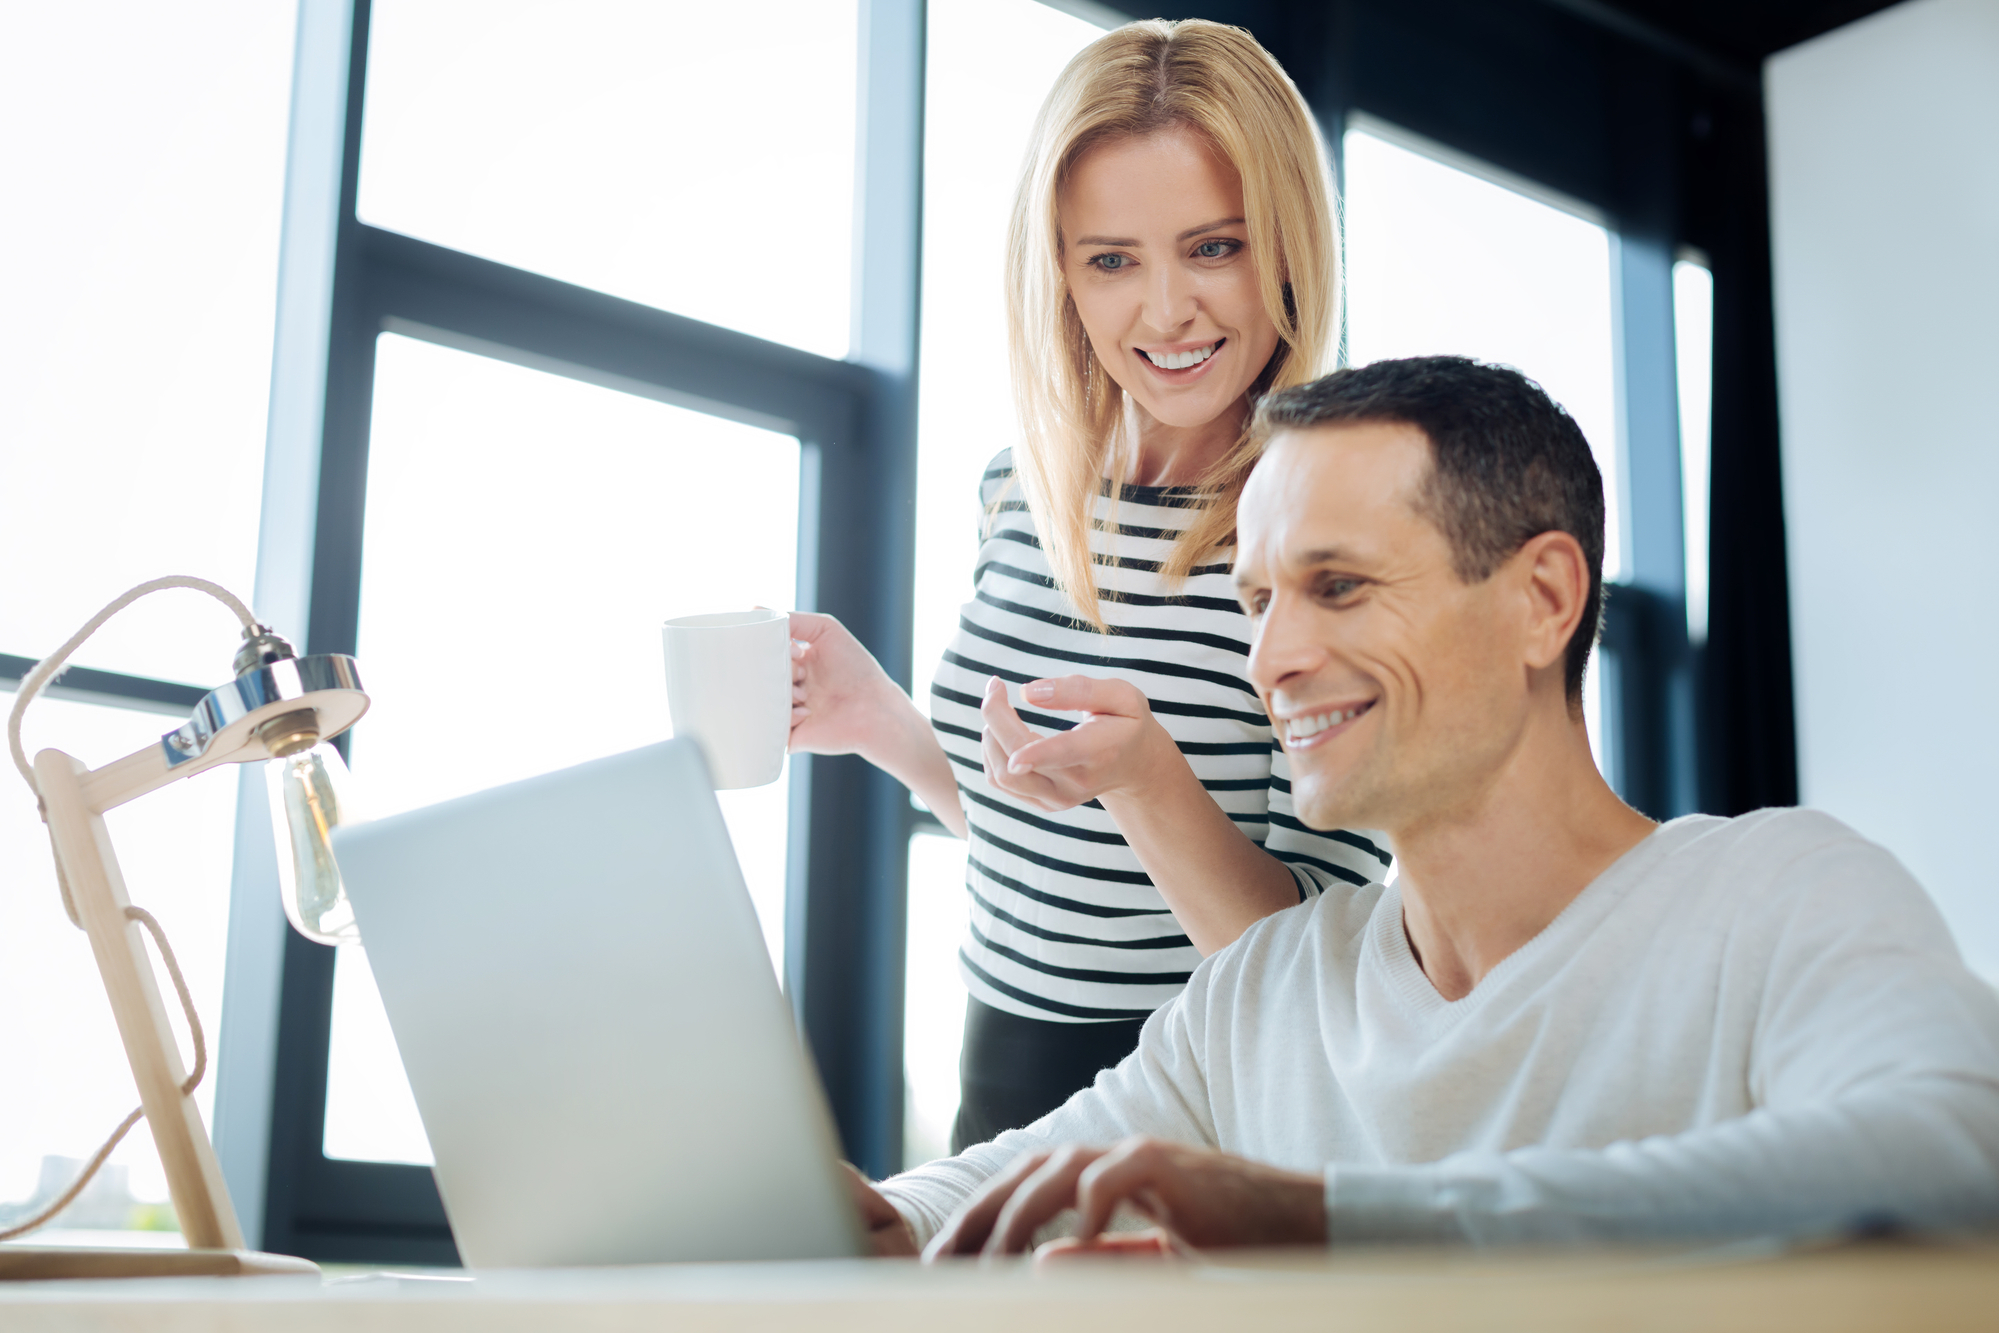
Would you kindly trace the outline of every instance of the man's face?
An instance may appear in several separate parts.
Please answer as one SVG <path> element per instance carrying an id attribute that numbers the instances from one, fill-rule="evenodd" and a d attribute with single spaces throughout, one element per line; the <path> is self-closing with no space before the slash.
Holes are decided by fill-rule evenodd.
<path id="1" fill-rule="evenodd" d="M 1298 815 L 1315 828 L 1366 827 L 1397 833 L 1472 800 L 1495 778 L 1526 723 L 1530 671 L 1522 660 L 1519 580 L 1499 574 L 1469 586 L 1453 571 L 1447 538 L 1415 505 L 1431 467 L 1431 447 L 1421 431 L 1405 424 L 1369 422 L 1282 432 L 1272 442 L 1245 490 L 1239 510 L 1238 590 L 1255 630 L 1249 672 L 1289 756 Z"/>

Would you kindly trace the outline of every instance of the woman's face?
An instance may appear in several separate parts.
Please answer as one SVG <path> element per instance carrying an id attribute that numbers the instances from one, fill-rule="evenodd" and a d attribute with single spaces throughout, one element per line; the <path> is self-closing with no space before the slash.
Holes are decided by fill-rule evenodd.
<path id="1" fill-rule="evenodd" d="M 1066 283 L 1096 356 L 1113 379 L 1162 425 L 1197 428 L 1233 411 L 1267 364 L 1280 340 L 1261 299 L 1256 268 L 1248 246 L 1239 174 L 1200 135 L 1179 128 L 1100 144 L 1077 161 L 1058 200 Z"/>

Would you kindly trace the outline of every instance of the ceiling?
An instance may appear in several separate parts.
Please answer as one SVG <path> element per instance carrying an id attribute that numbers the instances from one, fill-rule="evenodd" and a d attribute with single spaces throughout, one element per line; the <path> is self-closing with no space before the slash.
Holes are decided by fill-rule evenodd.
<path id="1" fill-rule="evenodd" d="M 1727 64 L 1751 71 L 1758 69 L 1763 59 L 1775 52 L 1891 6 L 1892 0 L 1586 0 L 1561 6 L 1578 11 L 1612 11 Z"/>

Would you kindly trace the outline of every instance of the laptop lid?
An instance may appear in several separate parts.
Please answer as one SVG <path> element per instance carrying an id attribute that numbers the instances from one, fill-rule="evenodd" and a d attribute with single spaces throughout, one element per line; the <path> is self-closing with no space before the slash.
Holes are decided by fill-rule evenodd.
<path id="1" fill-rule="evenodd" d="M 435 1175 L 463 1259 L 474 1268 L 853 1256 L 863 1250 L 824 1098 L 777 985 L 722 817 L 695 744 L 678 739 L 337 832 L 334 845 L 376 980 L 436 1160 Z"/>

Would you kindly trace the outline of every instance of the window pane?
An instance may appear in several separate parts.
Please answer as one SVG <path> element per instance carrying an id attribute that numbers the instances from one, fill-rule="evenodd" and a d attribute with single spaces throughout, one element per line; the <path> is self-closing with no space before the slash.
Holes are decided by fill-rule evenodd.
<path id="1" fill-rule="evenodd" d="M 1002 276 L 1006 228 L 1019 169 L 1039 106 L 1064 64 L 1104 30 L 1036 0 L 931 0 L 928 6 L 922 298 L 922 348 L 912 676 L 920 705 L 969 592 L 980 517 L 977 498 L 980 474 L 995 454 L 1017 443 L 1008 368 Z M 905 1041 L 906 1087 L 904 1161 L 914 1165 L 946 1154 L 959 1096 L 958 1064 L 965 996 L 955 960 L 967 928 L 964 845 L 952 837 L 923 835 L 912 838 L 909 863 Z"/>
<path id="2" fill-rule="evenodd" d="M 977 500 L 980 473 L 994 455 L 1018 442 L 1009 377 L 1002 278 L 1006 230 L 1019 170 L 1039 106 L 1065 63 L 1104 30 L 1036 0 L 931 0 L 928 11 L 922 337 L 913 676 L 920 701 L 956 623 L 958 608 L 970 594 L 980 515 Z"/>
<path id="3" fill-rule="evenodd" d="M 904 1045 L 906 1076 L 904 1163 L 908 1167 L 948 1155 L 950 1135 L 960 1099 L 959 1062 L 967 994 L 957 971 L 958 949 L 968 930 L 969 900 L 961 886 L 965 883 L 967 847 L 960 839 L 944 834 L 922 833 L 912 837 L 909 848 L 905 981 L 906 1009 Z"/>
<path id="4" fill-rule="evenodd" d="M 848 346 L 856 104 L 857 26 L 855 0 L 768 0 L 749 7 L 680 0 L 572 0 L 557 6 L 523 0 L 379 0 L 373 8 L 358 212 L 371 224 L 837 358 Z"/>
<path id="5" fill-rule="evenodd" d="M 1349 362 L 1358 366 L 1378 359 L 1431 354 L 1460 354 L 1513 366 L 1535 380 L 1575 418 L 1591 445 L 1604 478 L 1607 503 L 1605 579 L 1616 579 L 1622 568 L 1609 233 L 1600 225 L 1452 166 L 1363 129 L 1345 134 L 1345 251 Z"/>
<path id="6" fill-rule="evenodd" d="M 1713 280 L 1710 271 L 1700 263 L 1680 260 L 1673 268 L 1679 417 L 1681 437 L 1682 491 L 1685 538 L 1688 630 L 1693 643 L 1704 643 L 1707 633 L 1709 578 L 1709 479 L 1712 390 Z"/>
<path id="7" fill-rule="evenodd" d="M 70 923 L 61 903 L 48 836 L 28 789 L 8 763 L 0 778 L 0 1010 L 14 1018 L 0 1026 L 0 1069 L 7 1070 L 7 1095 L 0 1097 L 0 1227 L 38 1208 L 69 1186 L 82 1162 L 138 1103 L 138 1095 L 86 935 Z M 176 783 L 109 813 L 106 821 L 130 897 L 160 920 L 187 980 L 212 1053 L 217 1049 L 238 771 L 232 767 Z M 149 1130 L 143 1120 L 114 1152 L 97 1182 L 54 1223 L 57 1230 L 164 1229 L 176 1244 L 167 1186 Z M 44 698 L 31 705 L 23 734 L 29 754 L 53 746 L 97 766 L 155 742 L 174 722 L 159 715 Z M 164 968 L 156 966 L 160 989 L 173 1014 L 184 1063 L 192 1066 L 192 1051 Z M 195 1095 L 205 1122 L 212 1126 L 213 1067 Z M 210 636 L 226 655 L 235 636 L 226 622 Z M 47 1243 L 46 1231 L 23 1238 L 23 1244 Z M 0 692 L 0 709 L 11 708 L 14 695 Z"/>
<path id="8" fill-rule="evenodd" d="M 800 446 L 792 438 L 592 385 L 386 333 L 378 343 L 358 651 L 375 706 L 352 735 L 358 801 L 375 814 L 389 814 L 651 743 L 670 734 L 659 627 L 674 615 L 794 603 Z M 375 1104 L 342 1081 L 352 1075 L 369 1087 L 393 1087 L 400 1073 L 369 999 L 348 992 L 372 984 L 357 960 L 337 971 L 326 1138 L 329 1153 L 380 1140 L 385 1128 L 349 1121 Z M 774 959 L 782 958 L 787 782 L 719 795 Z M 517 674 L 505 679 L 467 668 L 489 662 Z"/>
<path id="9" fill-rule="evenodd" d="M 0 566 L 14 572 L 0 601 L 0 653 L 42 656 L 101 605 L 133 584 L 171 572 L 203 575 L 251 596 L 260 499 L 295 5 L 258 0 L 191 0 L 187 4 L 9 5 L 0 58 L 0 172 L 11 204 L 0 215 L 0 433 L 8 470 L 0 489 Z M 234 637 L 227 613 L 194 593 L 176 592 L 149 599 L 110 624 L 86 647 L 79 664 L 206 684 L 226 680 Z"/>

